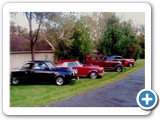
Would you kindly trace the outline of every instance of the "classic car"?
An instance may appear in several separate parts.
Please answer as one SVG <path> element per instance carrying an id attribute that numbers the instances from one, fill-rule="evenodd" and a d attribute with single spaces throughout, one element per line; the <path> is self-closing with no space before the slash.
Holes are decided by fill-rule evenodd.
<path id="1" fill-rule="evenodd" d="M 79 61 L 75 60 L 59 60 L 61 61 L 57 62 L 56 66 L 59 67 L 71 67 L 76 70 L 77 70 L 77 76 L 82 77 L 91 77 L 89 78 L 94 79 L 98 77 L 103 75 L 104 74 L 104 70 L 103 67 L 96 66 L 90 65 L 88 66 L 84 64 L 81 64 Z"/>
<path id="2" fill-rule="evenodd" d="M 88 64 L 97 65 L 102 67 L 106 70 L 111 70 L 119 72 L 121 72 L 123 69 L 124 68 L 121 62 L 120 61 L 116 61 L 108 60 L 106 56 L 104 55 L 92 54 L 94 55 L 86 55 L 86 64 Z"/>
<path id="3" fill-rule="evenodd" d="M 126 67 L 133 67 L 135 62 L 134 59 L 125 59 L 121 56 L 115 55 L 111 55 L 113 56 L 107 56 L 107 59 L 110 60 L 114 61 L 118 61 L 122 62 L 122 65 Z"/>
<path id="4" fill-rule="evenodd" d="M 52 62 L 48 61 L 40 60 L 36 60 L 38 61 L 30 61 L 26 62 L 17 70 L 11 71 L 11 81 L 10 81 L 12 85 L 17 85 L 23 83 L 23 84 L 26 83 L 46 83 L 51 82 L 49 83 L 54 83 L 59 86 L 60 86 L 66 83 L 66 82 L 73 81 L 77 80 L 79 78 L 76 75 L 76 71 L 70 68 L 57 68 Z"/>

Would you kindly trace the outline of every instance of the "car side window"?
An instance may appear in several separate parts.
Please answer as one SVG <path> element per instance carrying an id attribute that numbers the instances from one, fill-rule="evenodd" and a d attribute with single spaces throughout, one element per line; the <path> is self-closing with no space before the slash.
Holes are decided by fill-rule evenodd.
<path id="1" fill-rule="evenodd" d="M 43 63 L 35 63 L 33 69 L 36 70 L 46 70 L 48 67 Z"/>
<path id="2" fill-rule="evenodd" d="M 115 59 L 122 59 L 122 57 L 115 57 Z"/>
<path id="3" fill-rule="evenodd" d="M 100 57 L 99 56 L 98 61 L 104 61 L 106 59 L 104 57 Z"/>

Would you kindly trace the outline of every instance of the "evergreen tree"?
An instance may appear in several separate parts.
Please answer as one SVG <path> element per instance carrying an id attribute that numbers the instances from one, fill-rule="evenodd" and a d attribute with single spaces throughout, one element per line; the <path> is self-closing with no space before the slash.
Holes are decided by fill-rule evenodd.
<path id="1" fill-rule="evenodd" d="M 90 54 L 92 52 L 93 48 L 93 44 L 90 38 L 89 29 L 84 25 L 82 20 L 78 20 L 76 23 L 74 28 L 73 29 L 73 34 L 71 38 L 72 42 L 72 44 L 71 49 L 69 54 L 70 58 L 73 58 L 78 59 L 83 56 L 87 54 Z"/>

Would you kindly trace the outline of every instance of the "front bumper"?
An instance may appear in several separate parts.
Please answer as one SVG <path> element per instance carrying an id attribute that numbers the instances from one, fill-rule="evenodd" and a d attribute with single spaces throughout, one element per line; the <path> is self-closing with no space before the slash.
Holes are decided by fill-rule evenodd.
<path id="1" fill-rule="evenodd" d="M 103 76 L 105 72 L 104 69 L 100 72 L 99 71 L 99 76 Z"/>
<path id="2" fill-rule="evenodd" d="M 80 78 L 76 76 L 66 75 L 65 77 L 66 81 L 74 81 Z"/>
<path id="3" fill-rule="evenodd" d="M 77 77 L 75 77 L 68 81 L 75 81 L 79 79 L 79 77 L 75 76 Z"/>

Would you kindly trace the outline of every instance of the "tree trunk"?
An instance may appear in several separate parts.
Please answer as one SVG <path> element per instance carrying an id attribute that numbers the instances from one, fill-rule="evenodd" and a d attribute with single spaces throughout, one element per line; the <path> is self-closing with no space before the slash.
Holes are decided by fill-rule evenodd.
<path id="1" fill-rule="evenodd" d="M 34 51 L 35 53 L 34 45 L 31 45 L 31 60 L 35 60 L 35 56 Z"/>
<path id="2" fill-rule="evenodd" d="M 43 15 L 45 14 L 41 13 L 39 14 L 40 18 L 39 19 L 39 23 L 37 31 L 35 35 L 35 40 L 34 37 L 32 28 L 32 24 L 33 14 L 34 14 L 36 13 L 28 12 L 30 13 L 26 12 L 25 14 L 27 19 L 29 23 L 29 31 L 30 29 L 29 34 L 30 43 L 31 51 L 31 60 L 35 60 L 35 45 L 38 39 L 40 28 L 42 23 Z"/>

